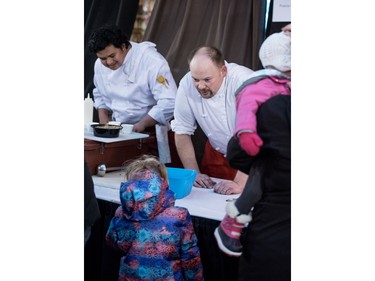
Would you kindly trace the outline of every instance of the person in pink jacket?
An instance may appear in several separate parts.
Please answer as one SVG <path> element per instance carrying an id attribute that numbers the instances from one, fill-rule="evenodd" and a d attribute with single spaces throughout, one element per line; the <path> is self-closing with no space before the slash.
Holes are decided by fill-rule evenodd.
<path id="1" fill-rule="evenodd" d="M 283 32 L 271 34 L 264 42 L 259 51 L 259 57 L 265 69 L 254 72 L 252 76 L 236 91 L 236 123 L 234 135 L 239 139 L 240 146 L 251 156 L 257 155 L 262 142 L 257 133 L 256 126 L 256 114 L 260 105 L 270 98 L 279 94 L 286 95 L 290 95 L 291 91 L 290 87 L 291 77 L 291 39 L 290 32 Z"/>
<path id="2" fill-rule="evenodd" d="M 277 95 L 291 95 L 291 32 L 287 30 L 282 32 L 271 34 L 263 43 L 259 51 L 259 57 L 265 69 L 254 72 L 249 79 L 245 81 L 242 85 L 236 92 L 236 123 L 233 137 L 237 140 L 240 146 L 248 155 L 253 156 L 257 155 L 263 143 L 262 139 L 257 135 L 257 111 L 261 105 L 271 98 Z M 228 203 L 226 207 L 226 215 L 214 233 L 220 249 L 227 254 L 233 256 L 240 256 L 242 253 L 241 233 L 245 225 L 251 221 L 251 210 L 254 205 L 262 196 L 262 188 L 261 184 L 263 176 L 261 169 L 249 170 L 249 177 L 243 191 L 240 196 L 236 201 Z"/>

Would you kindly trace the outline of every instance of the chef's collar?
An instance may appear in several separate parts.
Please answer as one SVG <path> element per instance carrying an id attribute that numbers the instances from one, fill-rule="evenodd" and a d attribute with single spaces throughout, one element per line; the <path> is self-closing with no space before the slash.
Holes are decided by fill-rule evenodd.
<path id="1" fill-rule="evenodd" d="M 223 79 L 222 83 L 219 89 L 216 94 L 211 98 L 213 99 L 218 99 L 224 97 L 226 93 L 226 85 L 227 77 L 226 75 Z"/>

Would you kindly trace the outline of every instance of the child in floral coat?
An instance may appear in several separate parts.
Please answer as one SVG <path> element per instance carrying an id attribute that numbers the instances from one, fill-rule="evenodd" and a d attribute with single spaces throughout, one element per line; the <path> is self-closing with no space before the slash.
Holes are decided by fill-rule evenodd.
<path id="1" fill-rule="evenodd" d="M 125 174 L 127 181 L 121 183 L 120 190 L 121 206 L 116 210 L 115 215 L 112 219 L 106 235 L 107 242 L 116 249 L 120 249 L 124 254 L 121 261 L 118 280 L 199 280 L 204 280 L 199 248 L 190 215 L 187 209 L 175 206 L 174 192 L 169 189 L 166 167 L 155 157 L 145 155 L 126 164 Z"/>

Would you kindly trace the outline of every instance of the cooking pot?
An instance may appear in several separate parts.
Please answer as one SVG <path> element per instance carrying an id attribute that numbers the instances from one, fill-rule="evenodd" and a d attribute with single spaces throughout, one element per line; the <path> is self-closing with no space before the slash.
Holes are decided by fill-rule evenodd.
<path id="1" fill-rule="evenodd" d="M 99 124 L 95 124 L 90 126 L 93 128 L 94 136 L 108 138 L 114 138 L 118 137 L 120 132 L 122 128 L 122 126 L 117 125 Z"/>

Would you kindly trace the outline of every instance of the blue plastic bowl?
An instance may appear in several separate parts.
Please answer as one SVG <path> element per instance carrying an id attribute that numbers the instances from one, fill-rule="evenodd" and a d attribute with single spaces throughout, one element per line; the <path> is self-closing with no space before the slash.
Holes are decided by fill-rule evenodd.
<path id="1" fill-rule="evenodd" d="M 197 171 L 193 170 L 178 168 L 167 167 L 166 170 L 167 169 L 169 184 L 170 189 L 175 192 L 175 198 L 178 199 L 184 198 L 185 196 L 189 195 L 192 189 L 195 179 L 197 175 Z"/>

